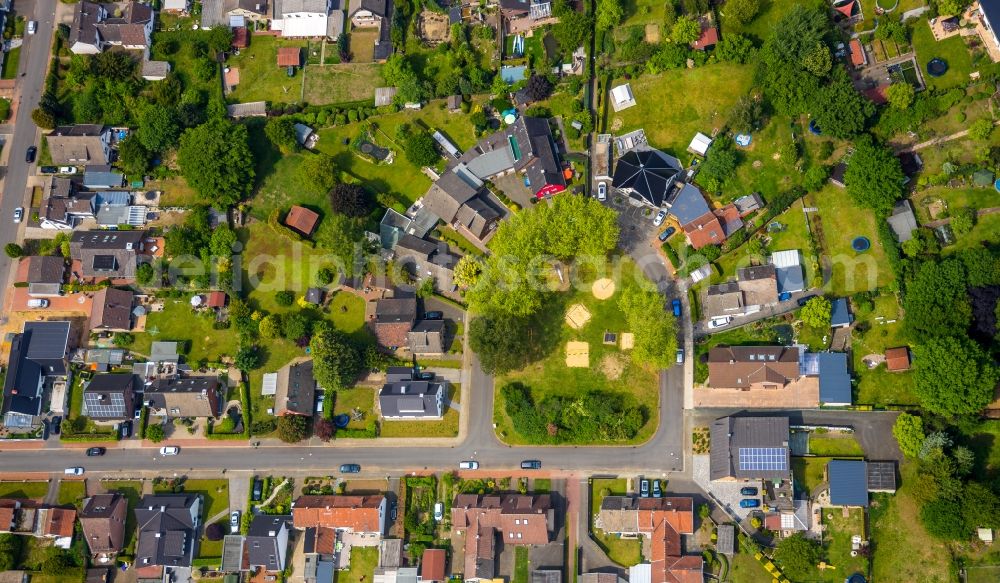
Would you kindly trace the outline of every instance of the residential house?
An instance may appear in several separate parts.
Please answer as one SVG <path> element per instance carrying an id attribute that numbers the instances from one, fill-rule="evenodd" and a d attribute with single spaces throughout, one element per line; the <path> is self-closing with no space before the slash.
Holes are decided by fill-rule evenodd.
<path id="1" fill-rule="evenodd" d="M 190 567 L 194 555 L 202 507 L 201 495 L 193 494 L 161 494 L 144 496 L 134 510 L 137 526 L 137 542 L 135 552 L 135 568 L 141 570 L 148 567 Z"/>
<path id="2" fill-rule="evenodd" d="M 708 369 L 709 373 L 708 386 L 712 388 L 753 389 L 773 389 L 786 387 L 800 378 L 799 355 L 799 347 L 771 346 L 717 346 L 710 349 L 708 357 Z"/>
<path id="3" fill-rule="evenodd" d="M 67 196 L 50 196 L 43 199 L 39 214 L 39 226 L 44 229 L 71 230 L 77 227 L 83 220 L 96 218 L 96 204 L 97 194 L 82 192 Z M 64 180 L 69 183 L 68 179 L 57 178 L 53 180 Z"/>
<path id="4" fill-rule="evenodd" d="M 390 31 L 393 7 L 393 0 L 350 0 L 348 14 L 354 28 L 377 27 L 379 32 L 375 42 L 373 58 L 377 62 L 384 62 L 392 54 L 393 48 Z"/>
<path id="5" fill-rule="evenodd" d="M 498 539 L 506 546 L 543 545 L 548 543 L 555 528 L 555 510 L 549 495 L 531 495 L 509 494 L 493 495 L 461 494 L 455 498 L 451 508 L 453 538 L 464 551 L 464 577 L 466 581 L 481 579 L 493 580 L 497 574 L 497 555 Z"/>
<path id="6" fill-rule="evenodd" d="M 505 30 L 525 31 L 540 26 L 552 23 L 552 3 L 548 0 L 499 0 L 501 15 L 508 21 Z"/>
<path id="7" fill-rule="evenodd" d="M 428 209 L 422 198 L 417 201 L 403 215 L 392 209 L 388 209 L 380 222 L 379 231 L 380 243 L 383 249 L 392 250 L 405 233 L 420 239 L 424 238 L 434 227 L 440 219 Z"/>
<path id="8" fill-rule="evenodd" d="M 912 204 L 906 198 L 896 202 L 889 217 L 886 219 L 898 242 L 902 243 L 912 239 L 913 233 L 918 227 Z"/>
<path id="9" fill-rule="evenodd" d="M 741 268 L 737 270 L 737 281 L 714 285 L 708 287 L 705 311 L 709 318 L 725 316 L 741 316 L 758 312 L 765 306 L 778 303 L 777 278 L 775 268 L 769 265 Z"/>
<path id="10" fill-rule="evenodd" d="M 439 355 L 444 354 L 445 350 L 444 341 L 446 328 L 444 320 L 421 320 L 414 326 L 408 334 L 407 344 L 411 353 L 421 355 Z"/>
<path id="11" fill-rule="evenodd" d="M 346 534 L 352 535 L 351 544 L 355 546 L 378 546 L 386 530 L 387 504 L 385 496 L 379 495 L 324 495 L 320 496 L 301 496 L 295 500 L 292 512 L 294 526 L 298 529 L 305 529 L 306 540 L 312 539 L 314 548 L 320 554 L 333 554 L 334 542 Z"/>
<path id="12" fill-rule="evenodd" d="M 789 437 L 789 422 L 787 417 L 730 417 L 717 418 L 710 427 L 710 480 L 730 481 L 769 480 L 791 480 Z"/>
<path id="13" fill-rule="evenodd" d="M 466 151 L 460 158 L 460 164 L 453 170 L 460 174 L 464 180 L 478 188 L 477 183 L 511 173 L 517 173 L 524 177 L 526 185 L 537 198 L 553 195 L 566 189 L 566 183 L 557 148 L 547 118 L 521 117 L 504 129 L 484 138 L 474 147 Z"/>
<path id="14" fill-rule="evenodd" d="M 328 38 L 335 41 L 343 30 L 343 23 L 342 10 L 338 4 L 338 9 L 331 15 L 333 4 L 331 0 L 273 0 L 273 13 L 270 26 L 272 31 L 280 31 L 283 38 Z"/>
<path id="15" fill-rule="evenodd" d="M 111 162 L 111 129 L 99 124 L 78 124 L 74 125 L 57 126 L 46 138 L 53 165 L 65 165 L 69 166 L 88 165 L 105 165 Z M 79 11 L 82 6 L 90 3 L 83 0 L 75 5 Z"/>
<path id="16" fill-rule="evenodd" d="M 4 381 L 3 396 L 0 412 L 3 416 L 3 425 L 7 428 L 28 428 L 35 425 L 45 399 L 45 386 L 49 380 L 68 380 L 70 373 L 68 358 L 70 346 L 70 321 L 33 321 L 24 323 L 21 333 L 13 336 L 10 346 L 9 358 Z"/>
<path id="17" fill-rule="evenodd" d="M 658 208 L 666 201 L 676 182 L 681 176 L 682 168 L 680 160 L 655 149 L 629 150 L 617 160 L 612 181 L 613 187 L 626 193 L 633 199 L 643 204 Z"/>
<path id="18" fill-rule="evenodd" d="M 106 278 L 128 280 L 134 279 L 140 255 L 144 250 L 143 242 L 146 234 L 142 231 L 102 231 L 75 231 L 70 240 L 70 249 L 72 261 L 79 262 L 79 272 L 75 263 L 73 272 L 85 279 L 94 280 Z"/>
<path id="19" fill-rule="evenodd" d="M 232 17 L 241 17 L 246 21 L 259 22 L 266 21 L 269 16 L 267 0 L 225 0 L 223 8 L 226 17 L 231 22 Z"/>
<path id="20" fill-rule="evenodd" d="M 83 187 L 88 190 L 104 190 L 119 189 L 125 184 L 125 178 L 122 173 L 114 171 L 110 165 L 87 165 L 84 170 L 83 183 Z"/>
<path id="21" fill-rule="evenodd" d="M 51 539 L 53 546 L 66 550 L 71 549 L 77 513 L 75 509 L 55 507 L 42 507 L 37 509 L 35 528 L 33 533 L 35 537 L 40 538 Z"/>
<path id="22" fill-rule="evenodd" d="M 390 420 L 407 419 L 411 420 L 438 419 L 443 418 L 449 383 L 445 381 L 435 380 L 424 380 L 417 378 L 412 367 L 388 367 L 386 382 L 380 390 L 378 398 L 379 408 L 383 419 Z"/>
<path id="23" fill-rule="evenodd" d="M 427 277 L 433 278 L 436 289 L 446 291 L 454 289 L 453 276 L 453 269 L 460 257 L 451 254 L 447 244 L 440 242 L 432 242 L 407 233 L 399 237 L 397 242 L 392 249 L 394 258 L 397 265 L 405 269 L 416 279 L 421 280 Z"/>
<path id="24" fill-rule="evenodd" d="M 126 420 L 131 419 L 135 410 L 134 400 L 136 392 L 140 388 L 140 379 L 132 373 L 121 373 L 117 374 L 105 374 L 95 375 L 84 388 L 82 414 L 98 421 Z"/>
<path id="25" fill-rule="evenodd" d="M 739 216 L 739 212 L 733 204 L 714 211 L 710 209 L 701 191 L 694 184 L 686 183 L 676 189 L 673 196 L 666 205 L 670 213 L 679 223 L 692 247 L 698 249 L 710 244 L 721 245 L 729 235 L 743 226 Z"/>
<path id="26" fill-rule="evenodd" d="M 28 263 L 26 278 L 28 285 L 28 295 L 34 297 L 55 297 L 61 294 L 62 285 L 65 280 L 66 265 L 62 256 L 33 256 L 23 259 Z"/>
<path id="27" fill-rule="evenodd" d="M 121 493 L 113 492 L 106 494 L 98 494 L 84 500 L 82 510 L 79 516 L 84 538 L 87 543 L 91 555 L 99 562 L 104 563 L 113 558 L 124 549 L 128 504 L 127 498 Z"/>
<path id="28" fill-rule="evenodd" d="M 594 522 L 595 527 L 609 534 L 614 533 L 623 538 L 640 536 L 645 540 L 643 546 L 648 549 L 647 562 L 631 567 L 629 581 L 647 581 L 651 583 L 701 583 L 703 579 L 703 558 L 699 555 L 683 555 L 682 535 L 691 535 L 694 531 L 693 499 L 689 497 L 641 498 L 635 496 L 606 496 L 602 501 L 600 510 Z"/>
<path id="29" fill-rule="evenodd" d="M 135 228 L 144 227 L 148 208 L 142 205 L 133 205 L 131 192 L 123 191 L 99 191 L 94 197 L 94 206 L 96 222 L 99 226 L 111 229 L 117 229 L 119 225 L 128 225 Z"/>
<path id="30" fill-rule="evenodd" d="M 218 378 L 213 376 L 193 376 L 189 377 L 157 378 L 145 386 L 144 396 L 148 406 L 153 413 L 176 418 L 185 417 L 218 417 L 221 413 L 222 401 L 221 384 Z"/>
<path id="31" fill-rule="evenodd" d="M 129 331 L 132 327 L 132 311 L 135 294 L 131 291 L 105 287 L 96 292 L 93 299 L 90 321 L 90 328 L 94 331 Z"/>
<path id="32" fill-rule="evenodd" d="M 317 385 L 313 372 L 313 360 L 308 357 L 298 357 L 280 368 L 277 373 L 274 411 L 277 416 L 293 414 L 312 416 L 314 410 L 315 394 Z"/>
<path id="33" fill-rule="evenodd" d="M 884 357 L 888 371 L 895 372 L 906 371 L 910 369 L 910 354 L 907 346 L 890 348 L 885 351 Z"/>
<path id="34" fill-rule="evenodd" d="M 804 408 L 822 405 L 835 406 L 851 405 L 851 382 L 846 353 L 808 353 L 798 346 L 718 346 L 710 349 L 708 357 L 709 378 L 707 384 L 707 392 L 718 391 L 714 405 L 721 406 L 726 398 L 745 407 L 788 408 Z"/>
<path id="35" fill-rule="evenodd" d="M 82 0 L 74 6 L 73 20 L 70 26 L 68 45 L 71 51 L 76 54 L 97 54 L 113 46 L 127 49 L 149 51 L 154 19 L 154 11 L 150 5 L 130 1 L 121 8 L 116 5 L 104 5 Z"/>
<path id="36" fill-rule="evenodd" d="M 247 563 L 250 570 L 261 569 L 266 572 L 280 572 L 285 570 L 287 560 L 289 537 L 289 532 L 293 519 L 291 515 L 262 515 L 253 516 L 244 544 L 244 549 L 248 559 Z"/>
<path id="37" fill-rule="evenodd" d="M 419 580 L 422 583 L 442 583 L 447 579 L 446 569 L 447 551 L 444 549 L 426 549 L 421 557 Z"/>
<path id="38" fill-rule="evenodd" d="M 810 499 L 794 499 L 791 504 L 766 513 L 763 520 L 765 528 L 778 534 L 782 538 L 787 537 L 799 532 L 805 532 L 811 529 L 812 516 Z"/>
<path id="39" fill-rule="evenodd" d="M 832 506 L 867 507 L 869 503 L 869 492 L 876 492 L 894 493 L 896 489 L 896 472 L 895 463 L 891 461 L 874 461 L 835 459 L 828 462 L 826 470 L 826 475 L 829 486 L 830 503 Z"/>
<path id="40" fill-rule="evenodd" d="M 785 250 L 772 253 L 770 260 L 770 264 L 774 266 L 776 273 L 779 293 L 795 293 L 805 290 L 805 280 L 798 250 Z"/>
<path id="41" fill-rule="evenodd" d="M 422 199 L 428 210 L 464 235 L 483 244 L 490 237 L 505 214 L 501 205 L 484 192 L 484 183 L 463 164 L 459 164 L 454 169 L 446 171 L 430 187 Z"/>
<path id="42" fill-rule="evenodd" d="M 374 319 L 371 323 L 378 345 L 394 350 L 407 345 L 408 335 L 416 321 L 417 306 L 415 297 L 407 298 L 386 298 L 377 301 L 374 315 Z"/>
<path id="43" fill-rule="evenodd" d="M 315 230 L 320 218 L 316 212 L 304 207 L 296 205 L 291 208 L 284 221 L 285 225 L 294 230 L 305 237 L 310 237 Z"/>

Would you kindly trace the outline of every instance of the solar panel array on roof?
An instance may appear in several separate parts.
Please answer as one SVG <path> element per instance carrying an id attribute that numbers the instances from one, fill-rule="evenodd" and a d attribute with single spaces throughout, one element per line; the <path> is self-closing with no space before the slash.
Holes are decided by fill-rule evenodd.
<path id="1" fill-rule="evenodd" d="M 123 394 L 118 392 L 102 393 L 85 393 L 84 396 L 86 411 L 88 416 L 104 419 L 108 418 L 127 417 L 126 404 L 125 399 Z"/>
<path id="2" fill-rule="evenodd" d="M 867 488 L 869 491 L 882 492 L 895 492 L 896 488 L 896 478 L 895 463 L 891 461 L 872 461 L 867 463 Z"/>
<path id="3" fill-rule="evenodd" d="M 115 255 L 95 255 L 93 259 L 93 269 L 96 271 L 117 271 L 117 261 Z"/>
<path id="4" fill-rule="evenodd" d="M 787 470 L 787 457 L 786 448 L 739 448 L 739 466 L 740 470 L 747 471 L 766 470 L 773 471 L 783 471 Z"/>

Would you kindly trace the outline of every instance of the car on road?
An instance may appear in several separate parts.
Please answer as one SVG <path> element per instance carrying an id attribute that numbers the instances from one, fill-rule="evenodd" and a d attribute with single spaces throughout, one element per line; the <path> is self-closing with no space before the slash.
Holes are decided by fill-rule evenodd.
<path id="1" fill-rule="evenodd" d="M 673 313 L 675 317 L 680 317 L 682 312 L 681 302 L 678 298 L 674 298 L 671 303 Z"/>
<path id="2" fill-rule="evenodd" d="M 819 296 L 813 294 L 800 298 L 797 302 L 798 306 L 803 307 L 812 299 L 813 299 Z"/>
<path id="3" fill-rule="evenodd" d="M 648 479 L 640 479 L 640 497 L 646 498 L 650 496 L 650 484 Z"/>
<path id="4" fill-rule="evenodd" d="M 60 416 L 56 416 L 51 419 L 51 430 L 52 434 L 57 435 L 60 433 L 61 425 L 62 418 Z"/>
<path id="5" fill-rule="evenodd" d="M 442 311 L 429 311 L 424 314 L 424 320 L 442 320 L 444 315 Z"/>
<path id="6" fill-rule="evenodd" d="M 434 508 L 434 519 L 437 523 L 443 520 L 444 514 L 443 515 L 444 510 L 444 506 L 442 502 L 436 502 Z"/>
<path id="7" fill-rule="evenodd" d="M 667 212 L 664 210 L 660 210 L 657 214 L 653 220 L 654 226 L 660 226 L 663 222 L 666 216 Z"/>
<path id="8" fill-rule="evenodd" d="M 27 148 L 25 160 L 29 164 L 34 162 L 37 154 L 37 147 L 33 145 Z"/>
<path id="9" fill-rule="evenodd" d="M 54 174 L 58 173 L 58 167 L 54 166 L 42 166 L 38 168 L 40 174 Z"/>
<path id="10" fill-rule="evenodd" d="M 476 461 L 463 461 L 459 463 L 459 468 L 463 470 L 474 470 L 479 468 L 479 463 Z"/>
<path id="11" fill-rule="evenodd" d="M 27 24 L 26 29 L 27 34 L 32 35 L 36 34 L 37 28 L 37 22 L 33 20 L 29 20 Z"/>
<path id="12" fill-rule="evenodd" d="M 606 200 L 607 196 L 607 186 L 606 182 L 601 181 L 598 185 L 597 199 L 602 202 Z"/>
<path id="13" fill-rule="evenodd" d="M 23 214 L 24 210 L 23 207 L 18 207 L 14 209 L 13 220 L 14 224 L 20 223 L 23 219 Z"/>
<path id="14" fill-rule="evenodd" d="M 91 447 L 86 450 L 86 456 L 91 457 L 103 456 L 106 452 L 106 448 L 102 447 Z"/>
<path id="15" fill-rule="evenodd" d="M 754 487 L 742 487 L 739 493 L 743 496 L 754 496 L 758 495 L 758 488 Z"/>
<path id="16" fill-rule="evenodd" d="M 676 363 L 681 365 L 684 361 L 684 355 L 685 357 L 684 349 L 680 348 L 678 348 L 676 352 Z"/>
<path id="17" fill-rule="evenodd" d="M 659 480 L 652 480 L 652 494 L 653 498 L 662 498 L 662 492 L 660 482 Z"/>
<path id="18" fill-rule="evenodd" d="M 741 508 L 756 508 L 760 507 L 760 500 L 755 498 L 746 498 L 741 500 L 739 504 Z"/>
<path id="19" fill-rule="evenodd" d="M 175 456 L 179 454 L 180 448 L 176 446 L 165 446 L 160 448 L 160 454 L 164 456 Z"/>
<path id="20" fill-rule="evenodd" d="M 662 242 L 664 242 L 677 231 L 672 225 L 659 234 L 658 239 Z"/>
<path id="21" fill-rule="evenodd" d="M 390 507 L 390 511 L 389 516 L 392 521 L 396 520 L 398 516 L 398 503 L 394 501 Z"/>
<path id="22" fill-rule="evenodd" d="M 73 166 L 62 166 L 57 170 L 61 174 L 68 174 L 72 175 L 77 173 L 78 169 Z"/>
<path id="23" fill-rule="evenodd" d="M 47 308 L 49 305 L 49 300 L 42 298 L 33 298 L 28 300 L 27 304 L 26 304 L 28 308 Z"/>
<path id="24" fill-rule="evenodd" d="M 342 464 L 339 469 L 341 473 L 360 473 L 362 467 L 358 464 Z"/>
<path id="25" fill-rule="evenodd" d="M 782 302 L 787 301 L 791 299 L 792 295 L 790 292 L 782 292 L 779 296 L 779 301 Z"/>
<path id="26" fill-rule="evenodd" d="M 521 469 L 541 469 L 543 463 L 539 460 L 523 460 L 520 465 Z"/>
<path id="27" fill-rule="evenodd" d="M 713 329 L 720 328 L 728 325 L 733 321 L 731 316 L 714 317 L 709 321 L 708 328 Z"/>
<path id="28" fill-rule="evenodd" d="M 239 510 L 236 510 L 230 513 L 230 528 L 231 534 L 238 534 L 240 531 L 240 524 L 241 514 Z"/>
<path id="29" fill-rule="evenodd" d="M 78 476 L 83 475 L 85 471 L 83 467 L 71 467 L 64 470 L 64 475 L 71 475 Z"/>
<path id="30" fill-rule="evenodd" d="M 132 425 L 131 421 L 125 421 L 120 424 L 119 428 L 121 439 L 125 439 L 131 437 L 132 431 Z"/>

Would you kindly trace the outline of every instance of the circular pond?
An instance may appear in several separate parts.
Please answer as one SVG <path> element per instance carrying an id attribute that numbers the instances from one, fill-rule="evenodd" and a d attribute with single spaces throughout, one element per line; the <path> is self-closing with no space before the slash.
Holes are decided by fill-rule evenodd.
<path id="1" fill-rule="evenodd" d="M 866 237 L 860 236 L 853 239 L 851 245 L 853 249 L 857 252 L 863 252 L 867 251 L 870 247 L 870 240 Z"/>

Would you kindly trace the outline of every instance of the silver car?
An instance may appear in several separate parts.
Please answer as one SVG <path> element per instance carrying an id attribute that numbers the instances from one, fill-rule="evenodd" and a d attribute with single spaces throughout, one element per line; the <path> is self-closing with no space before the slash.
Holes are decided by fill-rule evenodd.
<path id="1" fill-rule="evenodd" d="M 659 226 L 663 223 L 667 213 L 665 210 L 660 210 L 654 218 L 653 223 L 655 226 Z"/>

